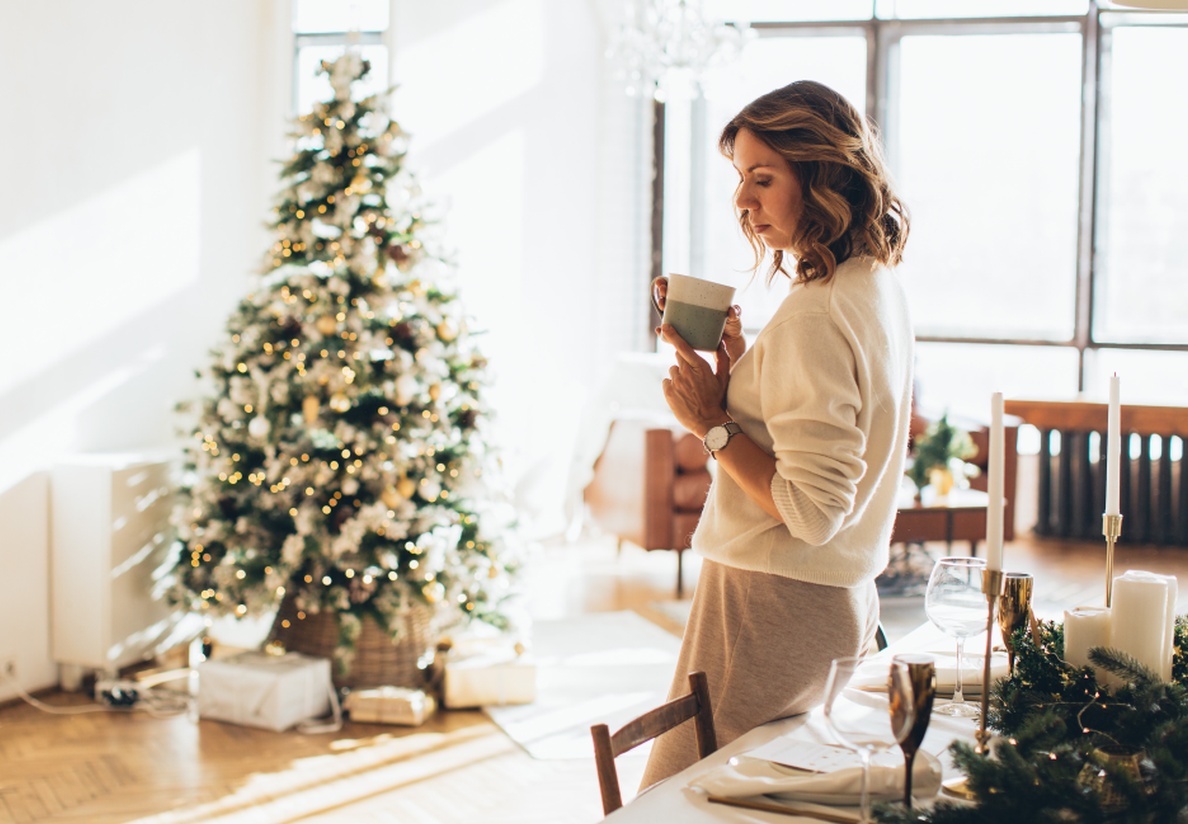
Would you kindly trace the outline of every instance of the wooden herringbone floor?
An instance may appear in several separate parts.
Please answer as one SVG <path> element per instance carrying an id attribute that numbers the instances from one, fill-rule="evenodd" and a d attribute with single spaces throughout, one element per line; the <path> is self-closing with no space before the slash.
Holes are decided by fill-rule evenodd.
<path id="1" fill-rule="evenodd" d="M 156 718 L 141 712 L 51 715 L 18 701 L 0 708 L 0 821 L 117 824 L 145 819 L 153 824 L 280 822 L 375 824 L 474 824 L 587 824 L 601 818 L 593 761 L 536 761 L 517 747 L 479 712 L 444 712 L 415 729 L 347 723 L 337 734 L 276 733 L 183 717 Z M 538 549 L 527 583 L 532 613 L 540 620 L 589 611 L 634 609 L 664 625 L 666 618 L 649 605 L 674 598 L 675 564 L 670 553 L 645 553 L 629 545 L 618 554 L 611 538 L 591 538 L 568 544 L 560 541 Z M 1052 608 L 1101 601 L 1104 589 L 1104 550 L 1101 544 L 1067 544 L 1023 539 L 1006 547 L 1007 568 L 1036 575 L 1037 603 Z M 1182 583 L 1179 612 L 1188 611 L 1188 550 L 1120 547 L 1115 571 L 1137 568 L 1178 575 Z M 85 696 L 53 693 L 40 697 L 56 707 L 89 704 Z M 627 759 L 621 782 L 628 795 L 639 779 Z M 695 557 L 686 559 L 686 588 L 691 591 L 698 570 Z M 945 546 L 928 546 L 932 555 L 944 554 Z M 909 624 L 918 617 L 910 611 L 899 619 Z"/>

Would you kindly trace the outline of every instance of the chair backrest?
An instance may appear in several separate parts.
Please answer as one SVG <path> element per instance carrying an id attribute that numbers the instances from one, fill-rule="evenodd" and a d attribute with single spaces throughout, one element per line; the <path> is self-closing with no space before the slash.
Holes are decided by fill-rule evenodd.
<path id="1" fill-rule="evenodd" d="M 694 720 L 699 757 L 704 758 L 717 750 L 717 741 L 714 726 L 707 679 L 704 671 L 689 673 L 690 693 L 668 702 L 636 718 L 611 735 L 606 724 L 594 725 L 591 729 L 594 744 L 596 765 L 605 815 L 622 806 L 622 801 L 614 758 L 672 729 L 690 719 Z"/>

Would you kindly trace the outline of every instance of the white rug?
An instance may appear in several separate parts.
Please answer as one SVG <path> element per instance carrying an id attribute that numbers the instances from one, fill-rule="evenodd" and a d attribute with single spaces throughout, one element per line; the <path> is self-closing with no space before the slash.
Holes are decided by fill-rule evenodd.
<path id="1" fill-rule="evenodd" d="M 618 611 L 535 623 L 532 646 L 537 663 L 537 700 L 529 705 L 484 707 L 486 714 L 535 759 L 592 758 L 591 725 L 605 722 L 613 732 L 628 721 L 665 701 L 673 676 L 681 640 L 632 611 Z M 646 745 L 633 751 L 630 755 L 646 756 Z"/>

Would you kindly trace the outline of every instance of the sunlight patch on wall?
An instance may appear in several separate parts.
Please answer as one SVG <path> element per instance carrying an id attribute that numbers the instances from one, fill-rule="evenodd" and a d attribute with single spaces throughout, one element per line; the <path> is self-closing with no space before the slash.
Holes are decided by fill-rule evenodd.
<path id="1" fill-rule="evenodd" d="M 415 146 L 420 149 L 495 110 L 543 82 L 545 65 L 545 12 L 543 0 L 505 0 L 483 12 L 466 17 L 432 37 L 410 44 L 397 54 L 396 80 L 399 85 L 408 76 L 417 80 L 397 92 L 396 118 L 412 133 Z"/>
<path id="2" fill-rule="evenodd" d="M 441 225 L 436 228 L 446 249 L 457 249 L 457 255 L 446 255 L 457 260 L 462 297 L 468 314 L 476 316 L 478 327 L 492 332 L 492 337 L 501 339 L 511 331 L 523 326 L 524 228 L 526 217 L 525 169 L 526 135 L 521 129 L 503 135 L 475 151 L 441 174 L 423 182 L 429 201 L 448 203 Z"/>
<path id="3" fill-rule="evenodd" d="M 135 360 L 89 383 L 82 384 L 77 391 L 65 401 L 43 412 L 31 423 L 0 440 L 0 494 L 36 471 L 47 468 L 74 448 L 78 417 L 97 402 L 131 380 L 165 355 L 165 347 L 157 346 L 140 354 Z"/>
<path id="4" fill-rule="evenodd" d="M 196 148 L 140 173 L 96 197 L 71 207 L 12 236 L 0 239 L 0 286 L 6 298 L 0 305 L 0 394 L 112 332 L 148 307 L 159 303 L 196 280 L 199 272 L 200 154 Z"/>

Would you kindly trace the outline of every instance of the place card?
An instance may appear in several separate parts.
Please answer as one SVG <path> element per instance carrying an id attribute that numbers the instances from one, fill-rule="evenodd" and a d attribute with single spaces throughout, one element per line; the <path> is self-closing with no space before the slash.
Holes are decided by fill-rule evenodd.
<path id="1" fill-rule="evenodd" d="M 770 761 L 780 765 L 804 771 L 825 773 L 853 767 L 861 767 L 861 761 L 855 751 L 844 748 L 785 736 L 781 736 L 744 754 L 748 757 Z M 902 756 L 896 747 L 895 752 L 887 751 L 876 754 L 872 759 L 871 764 L 885 763 L 889 766 L 902 766 Z"/>

